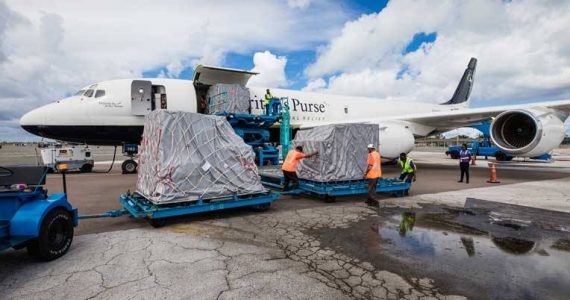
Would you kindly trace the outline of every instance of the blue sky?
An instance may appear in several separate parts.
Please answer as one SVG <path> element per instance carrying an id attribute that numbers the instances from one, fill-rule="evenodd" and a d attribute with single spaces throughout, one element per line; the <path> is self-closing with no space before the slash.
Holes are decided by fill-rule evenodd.
<path id="1" fill-rule="evenodd" d="M 304 70 L 315 61 L 318 47 L 326 45 L 324 43 L 312 49 L 306 49 L 298 51 L 286 51 L 274 48 L 270 45 L 257 49 L 253 49 L 246 53 L 230 52 L 226 53 L 221 65 L 224 67 L 247 70 L 251 70 L 254 66 L 253 61 L 253 57 L 256 52 L 269 50 L 274 54 L 278 56 L 283 56 L 287 58 L 287 63 L 285 69 L 286 77 L 290 80 L 286 88 L 299 90 L 307 85 L 308 79 L 304 73 Z M 356 18 L 364 14 L 379 13 L 388 4 L 388 0 L 375 1 L 357 0 L 352 1 L 346 1 L 346 8 L 351 18 Z M 423 42 L 434 42 L 437 33 L 426 34 L 424 33 L 418 33 L 404 50 L 404 54 L 416 50 Z M 161 72 L 167 72 L 166 66 L 143 71 L 143 77 L 147 78 L 151 78 L 159 76 Z M 180 74 L 178 78 L 183 79 L 191 79 L 193 72 L 193 67 L 186 67 Z"/>

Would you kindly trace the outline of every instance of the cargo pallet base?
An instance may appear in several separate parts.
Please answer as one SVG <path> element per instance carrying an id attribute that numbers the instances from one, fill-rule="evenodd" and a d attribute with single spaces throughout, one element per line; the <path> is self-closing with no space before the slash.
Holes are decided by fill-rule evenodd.
<path id="1" fill-rule="evenodd" d="M 250 207 L 261 212 L 269 209 L 272 202 L 278 199 L 281 194 L 273 192 L 265 192 L 261 193 L 244 195 L 236 195 L 228 197 L 209 199 L 201 199 L 190 202 L 186 202 L 164 205 L 158 205 L 154 204 L 144 197 L 138 194 L 122 194 L 119 199 L 123 209 L 109 211 L 104 214 L 79 216 L 79 219 L 99 218 L 108 217 L 119 217 L 124 215 L 128 215 L 138 218 L 144 218 L 154 227 L 160 227 L 165 225 L 167 218 L 171 217 L 180 216 L 212 211 L 241 207 Z"/>
<path id="2" fill-rule="evenodd" d="M 291 194 L 296 195 L 301 194 L 305 194 L 324 198 L 328 202 L 334 202 L 337 196 L 362 195 L 367 194 L 368 190 L 368 182 L 364 180 L 338 181 L 330 182 L 322 182 L 300 179 L 298 188 L 281 193 L 284 194 Z M 381 179 L 377 182 L 376 193 L 390 193 L 394 196 L 399 197 L 403 196 L 406 191 L 410 189 L 411 184 L 406 182 L 394 179 Z M 261 181 L 264 186 L 279 189 L 283 189 L 284 179 L 280 170 L 273 168 L 264 168 L 260 170 Z"/>

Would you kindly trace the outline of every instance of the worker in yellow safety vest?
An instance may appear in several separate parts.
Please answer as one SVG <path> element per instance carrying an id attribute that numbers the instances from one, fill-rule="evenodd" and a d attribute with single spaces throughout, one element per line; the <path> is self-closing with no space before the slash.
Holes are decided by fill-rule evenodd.
<path id="1" fill-rule="evenodd" d="M 376 199 L 376 189 L 378 180 L 381 176 L 381 157 L 379 152 L 378 152 L 373 144 L 369 144 L 367 147 L 369 152 L 367 162 L 367 169 L 364 176 L 368 181 L 368 196 L 366 202 L 369 205 L 374 206 L 378 206 L 378 203 Z"/>
<path id="2" fill-rule="evenodd" d="M 264 104 L 266 111 L 266 115 L 270 115 L 270 104 L 271 100 L 273 97 L 269 89 L 267 89 L 264 98 Z"/>
<path id="3" fill-rule="evenodd" d="M 318 151 L 312 152 L 307 154 L 303 153 L 303 146 L 296 146 L 293 150 L 289 151 L 283 164 L 282 169 L 284 177 L 284 191 L 289 190 L 289 183 L 293 182 L 296 187 L 298 184 L 298 178 L 296 174 L 296 169 L 298 164 L 301 159 L 308 158 L 318 154 Z"/>
<path id="4" fill-rule="evenodd" d="M 407 157 L 406 153 L 401 153 L 400 155 L 400 159 L 398 160 L 398 164 L 401 169 L 401 174 L 399 178 L 400 180 L 404 180 L 409 183 L 416 180 L 416 172 L 417 170 L 415 165 L 412 159 L 408 157 Z M 409 194 L 408 190 L 406 190 L 403 194 L 408 195 Z"/>

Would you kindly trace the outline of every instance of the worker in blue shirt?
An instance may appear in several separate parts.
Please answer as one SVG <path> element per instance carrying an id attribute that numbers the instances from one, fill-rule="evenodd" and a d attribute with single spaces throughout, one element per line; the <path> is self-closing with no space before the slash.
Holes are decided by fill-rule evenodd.
<path id="1" fill-rule="evenodd" d="M 469 182 L 469 166 L 471 158 L 471 154 L 467 147 L 467 144 L 462 144 L 462 148 L 459 153 L 460 171 L 461 172 L 460 179 L 458 182 L 463 182 L 464 176 L 465 175 L 467 185 Z"/>

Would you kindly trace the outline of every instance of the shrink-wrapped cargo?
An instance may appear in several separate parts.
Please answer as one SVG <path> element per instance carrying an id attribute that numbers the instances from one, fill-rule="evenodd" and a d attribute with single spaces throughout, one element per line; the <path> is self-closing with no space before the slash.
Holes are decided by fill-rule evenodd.
<path id="1" fill-rule="evenodd" d="M 303 146 L 305 154 L 314 151 L 320 152 L 318 156 L 301 160 L 297 168 L 297 174 L 299 178 L 316 181 L 325 182 L 351 180 L 357 180 L 362 179 L 367 167 L 367 160 L 368 154 L 367 145 L 370 144 L 377 146 L 379 142 L 379 126 L 375 124 L 364 124 L 357 123 L 353 124 L 340 124 L 320 126 L 305 130 L 298 131 L 294 140 L 294 146 L 300 145 Z"/>
<path id="2" fill-rule="evenodd" d="M 223 113 L 240 113 L 247 114 L 250 110 L 250 93 L 248 88 L 238 84 L 213 84 L 208 90 L 206 97 L 208 104 L 208 114 Z"/>
<path id="3" fill-rule="evenodd" d="M 264 192 L 254 160 L 255 155 L 251 147 L 244 142 L 234 131 L 224 117 L 213 116 L 184 112 L 158 110 L 146 115 L 139 159 L 137 192 L 156 204 L 163 204 L 218 198 L 226 196 L 248 194 Z"/>

